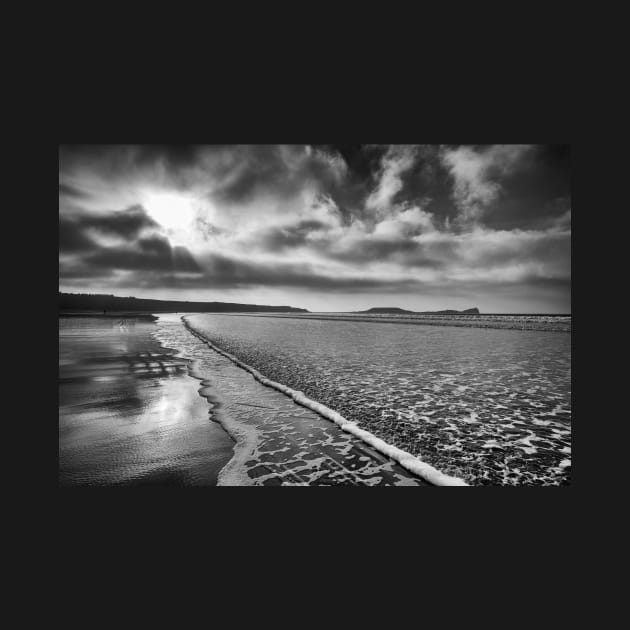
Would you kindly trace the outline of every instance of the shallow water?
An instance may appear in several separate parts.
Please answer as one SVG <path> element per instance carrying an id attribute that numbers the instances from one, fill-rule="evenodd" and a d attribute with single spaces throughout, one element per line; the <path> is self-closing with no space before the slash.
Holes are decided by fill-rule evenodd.
<path id="1" fill-rule="evenodd" d="M 63 486 L 88 485 L 158 485 L 199 486 L 216 485 L 218 472 L 233 456 L 233 442 L 218 424 L 212 422 L 207 401 L 199 395 L 199 381 L 188 375 L 188 362 L 160 344 L 155 336 L 158 326 L 154 323 L 130 319 L 123 325 L 110 318 L 59 318 L 59 484 Z"/>
<path id="2" fill-rule="evenodd" d="M 186 318 L 191 326 L 219 347 L 259 370 L 268 378 L 304 392 L 309 398 L 328 406 L 389 443 L 410 452 L 444 472 L 460 477 L 472 484 L 528 484 L 557 485 L 571 482 L 571 335 L 563 331 L 500 328 L 392 323 L 287 317 L 210 314 L 190 314 Z"/>
<path id="3" fill-rule="evenodd" d="M 160 315 L 155 335 L 163 346 L 179 349 L 180 354 L 192 362 L 191 373 L 200 379 L 201 392 L 210 402 L 212 417 L 226 429 L 236 442 L 234 456 L 219 474 L 218 485 L 314 485 L 319 486 L 342 485 L 369 485 L 424 486 L 426 482 L 405 470 L 395 462 L 311 410 L 295 404 L 292 399 L 272 388 L 263 386 L 248 372 L 238 367 L 229 359 L 208 347 L 207 343 L 185 328 L 179 315 Z"/>

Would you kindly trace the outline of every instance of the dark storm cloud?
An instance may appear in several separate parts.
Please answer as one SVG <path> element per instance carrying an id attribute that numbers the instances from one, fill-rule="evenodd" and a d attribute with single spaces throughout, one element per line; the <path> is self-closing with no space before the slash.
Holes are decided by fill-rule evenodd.
<path id="1" fill-rule="evenodd" d="M 366 169 L 371 172 L 372 166 L 363 163 L 357 169 L 357 159 L 353 159 L 354 167 L 348 165 L 342 152 L 329 145 L 316 145 L 310 148 L 292 145 L 285 146 L 265 145 L 248 146 L 244 145 L 225 150 L 224 158 L 214 166 L 213 173 L 219 182 L 212 190 L 212 198 L 219 203 L 234 204 L 247 204 L 260 197 L 269 197 L 285 201 L 293 199 L 308 186 L 333 200 L 339 211 L 343 222 L 347 224 L 352 216 L 360 216 L 363 203 L 373 183 L 362 176 Z"/>
<path id="2" fill-rule="evenodd" d="M 159 224 L 149 217 L 143 207 L 139 205 L 129 207 L 125 210 L 113 213 L 106 216 L 91 216 L 84 219 L 84 226 L 106 233 L 114 234 L 127 239 L 138 236 L 144 229 L 154 229 L 159 228 Z"/>
<path id="3" fill-rule="evenodd" d="M 100 269 L 106 272 L 110 270 L 151 271 L 172 271 L 193 272 L 200 271 L 198 266 L 188 251 L 180 247 L 176 253 L 166 239 L 159 251 L 153 248 L 147 249 L 142 247 L 134 248 L 129 246 L 101 248 L 99 251 L 83 257 L 80 264 L 91 270 Z"/>
<path id="4" fill-rule="evenodd" d="M 292 226 L 286 226 L 275 228 L 271 228 L 262 232 L 258 237 L 258 245 L 263 249 L 274 251 L 284 250 L 301 246 L 307 243 L 309 235 L 314 232 L 325 229 L 328 227 L 325 223 L 315 220 L 303 220 Z"/>
<path id="5" fill-rule="evenodd" d="M 172 253 L 174 264 L 174 268 L 179 271 L 194 272 L 201 270 L 195 259 L 188 249 L 183 246 L 173 246 Z"/>
<path id="6" fill-rule="evenodd" d="M 187 248 L 180 246 L 172 246 L 167 239 L 158 235 L 147 238 L 138 239 L 137 244 L 141 253 L 148 260 L 143 260 L 142 264 L 149 268 L 152 260 L 156 262 L 155 269 L 171 268 L 178 271 L 187 272 L 198 272 L 200 269 L 194 258 Z M 127 269 L 134 269 L 134 267 L 127 267 Z"/>
<path id="7" fill-rule="evenodd" d="M 334 185 L 336 174 L 326 156 L 333 160 L 337 157 L 329 154 L 323 155 L 313 151 L 307 156 L 300 155 L 306 151 L 303 147 L 280 147 L 271 145 L 235 146 L 223 168 L 227 174 L 232 174 L 213 191 L 213 199 L 232 204 L 249 202 L 258 195 L 270 195 L 287 199 L 296 196 L 309 182 L 317 183 L 326 187 Z"/>
<path id="8" fill-rule="evenodd" d="M 341 155 L 348 167 L 350 174 L 358 180 L 375 183 L 376 175 L 380 165 L 380 161 L 383 155 L 387 150 L 387 145 L 371 145 L 350 144 L 346 145 L 314 145 L 315 147 L 327 152 Z"/>
<path id="9" fill-rule="evenodd" d="M 125 210 L 99 216 L 84 214 L 71 217 L 59 216 L 59 255 L 72 255 L 77 256 L 71 268 L 68 262 L 60 263 L 60 278 L 91 277 L 108 277 L 114 270 L 135 271 L 147 271 L 158 270 L 165 271 L 198 272 L 199 268 L 192 254 L 184 247 L 179 246 L 173 247 L 167 238 L 156 232 L 160 226 L 149 217 L 141 206 L 135 205 Z M 123 243 L 114 246 L 102 244 L 92 235 L 96 234 L 119 237 Z"/>
<path id="10" fill-rule="evenodd" d="M 453 200 L 457 209 L 465 216 L 474 218 L 476 223 L 495 230 L 535 229 L 550 218 L 558 217 L 570 209 L 571 188 L 570 181 L 570 147 L 523 145 L 492 145 L 483 146 L 450 148 L 441 152 L 443 163 L 453 180 Z M 565 201 L 554 205 L 554 200 Z"/>
<path id="11" fill-rule="evenodd" d="M 414 165 L 408 170 L 402 173 L 400 177 L 402 185 L 400 192 L 396 195 L 395 200 L 402 204 L 420 204 L 424 210 L 431 213 L 436 224 L 443 228 L 447 220 L 453 222 L 457 215 L 457 209 L 452 202 L 452 180 L 449 174 L 442 166 L 440 160 L 440 146 L 423 146 L 417 151 Z"/>
<path id="12" fill-rule="evenodd" d="M 448 252 L 452 252 L 454 248 L 453 243 L 444 243 L 437 246 L 422 244 L 410 239 L 396 241 L 381 239 L 364 239 L 354 243 L 352 247 L 338 252 L 332 247 L 328 256 L 337 260 L 354 264 L 360 264 L 374 262 L 393 262 L 401 264 L 407 268 L 419 267 L 437 269 L 442 269 L 445 265 L 444 259 Z"/>
<path id="13" fill-rule="evenodd" d="M 79 251 L 97 247 L 91 232 L 117 236 L 125 240 L 132 240 L 139 236 L 144 230 L 158 229 L 159 225 L 147 215 L 146 210 L 137 204 L 124 210 L 101 215 L 96 215 L 84 213 L 70 217 L 59 214 L 59 246 L 61 252 L 72 251 Z"/>
<path id="14" fill-rule="evenodd" d="M 530 152 L 525 166 L 502 181 L 503 192 L 500 198 L 490 205 L 484 216 L 483 224 L 492 229 L 531 229 L 542 225 L 560 217 L 571 208 L 570 147 L 556 146 L 549 147 L 541 146 Z"/>
<path id="15" fill-rule="evenodd" d="M 484 211 L 478 218 L 478 223 L 492 229 L 535 229 L 547 218 L 560 216 L 570 208 L 571 194 L 571 147 L 567 145 L 539 145 L 520 148 L 516 145 L 416 145 L 409 147 L 413 156 L 411 163 L 395 175 L 401 184 L 387 200 L 390 205 L 416 204 L 432 214 L 436 226 L 448 229 L 457 229 L 456 220 L 461 210 L 454 202 L 454 173 L 444 161 L 444 153 L 469 150 L 482 161 L 484 167 L 481 180 L 475 184 L 485 184 L 497 192 L 487 201 Z M 332 149 L 343 155 L 348 167 L 347 180 L 339 190 L 332 189 L 328 192 L 343 212 L 365 219 L 364 206 L 369 194 L 378 188 L 379 182 L 388 171 L 388 160 L 392 160 L 392 147 L 387 145 L 341 145 Z M 404 145 L 395 145 L 393 151 L 402 151 Z M 496 154 L 495 160 L 486 158 Z"/>
<path id="16" fill-rule="evenodd" d="M 164 256 L 165 255 L 171 255 L 171 247 L 169 241 L 164 237 L 157 235 L 155 235 L 150 237 L 139 239 L 137 243 L 138 246 L 142 251 Z"/>
<path id="17" fill-rule="evenodd" d="M 59 252 L 77 252 L 94 250 L 96 244 L 90 236 L 85 231 L 79 220 L 72 218 L 59 215 Z"/>

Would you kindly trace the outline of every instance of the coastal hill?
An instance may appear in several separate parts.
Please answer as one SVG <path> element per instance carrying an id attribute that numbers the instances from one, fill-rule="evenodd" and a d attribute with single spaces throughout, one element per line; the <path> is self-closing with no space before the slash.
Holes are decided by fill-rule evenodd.
<path id="1" fill-rule="evenodd" d="M 128 297 L 119 297 L 112 295 L 59 293 L 59 311 L 97 311 L 101 313 L 105 311 L 130 312 L 309 312 L 305 309 L 286 306 L 277 306 L 216 302 L 205 302 L 169 301 Z"/>
<path id="2" fill-rule="evenodd" d="M 363 311 L 355 311 L 355 313 L 376 314 L 479 314 L 479 309 L 475 307 L 461 311 L 453 310 L 429 311 L 417 312 L 419 311 L 411 311 L 395 307 L 376 307 Z"/>

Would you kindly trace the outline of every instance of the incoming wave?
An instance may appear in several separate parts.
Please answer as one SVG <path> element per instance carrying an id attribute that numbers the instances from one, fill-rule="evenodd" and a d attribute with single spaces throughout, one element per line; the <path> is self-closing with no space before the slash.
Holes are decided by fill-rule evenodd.
<path id="1" fill-rule="evenodd" d="M 305 396 L 303 392 L 295 390 L 281 383 L 271 380 L 251 366 L 241 361 L 236 357 L 213 344 L 209 339 L 196 329 L 182 316 L 182 320 L 186 328 L 195 336 L 207 344 L 209 348 L 227 358 L 239 367 L 250 373 L 257 381 L 266 386 L 277 390 L 291 398 L 298 404 L 313 411 L 336 424 L 344 431 L 353 435 L 366 443 L 384 455 L 399 463 L 405 469 L 434 485 L 443 486 L 469 486 L 466 482 L 459 478 L 447 475 L 438 470 L 411 454 L 390 444 L 361 428 L 354 422 L 348 420 L 332 409 Z"/>

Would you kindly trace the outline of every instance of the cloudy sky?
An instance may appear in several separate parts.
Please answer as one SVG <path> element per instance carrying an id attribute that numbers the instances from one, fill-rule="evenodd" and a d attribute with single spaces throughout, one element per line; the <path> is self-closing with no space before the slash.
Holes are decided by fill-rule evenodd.
<path id="1" fill-rule="evenodd" d="M 298 306 L 313 311 L 359 310 L 377 306 L 396 306 L 413 310 L 462 309 L 476 306 L 483 312 L 571 312 L 571 225 L 570 148 L 566 146 L 516 145 L 276 145 L 146 146 L 74 145 L 59 147 L 59 290 L 71 292 L 107 293 L 126 296 Z"/>

